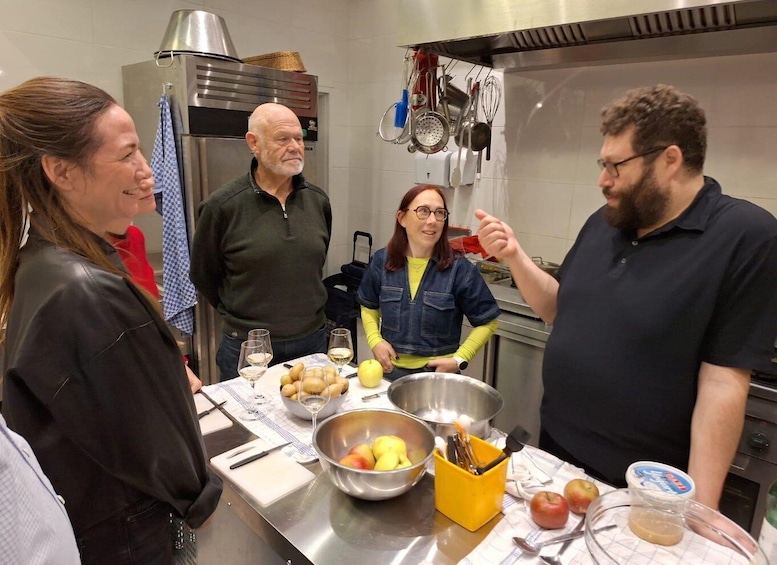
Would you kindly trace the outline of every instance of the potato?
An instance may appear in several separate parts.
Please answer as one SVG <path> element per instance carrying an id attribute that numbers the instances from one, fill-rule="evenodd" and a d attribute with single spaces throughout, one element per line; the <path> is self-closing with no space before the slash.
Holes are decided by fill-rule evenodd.
<path id="1" fill-rule="evenodd" d="M 280 380 L 281 385 L 285 385 L 290 384 L 294 381 L 288 373 L 282 376 Z"/>
<path id="2" fill-rule="evenodd" d="M 299 392 L 301 390 L 302 386 L 302 381 L 298 380 L 292 383 L 296 390 L 296 392 Z"/>
<path id="3" fill-rule="evenodd" d="M 347 392 L 349 388 L 349 379 L 346 378 L 338 375 L 336 378 L 337 382 L 341 385 L 342 392 L 343 394 Z"/>
<path id="4" fill-rule="evenodd" d="M 309 393 L 314 394 L 318 394 L 322 392 L 327 386 L 323 378 L 315 377 L 308 378 L 307 375 L 303 382 L 303 391 Z"/>
<path id="5" fill-rule="evenodd" d="M 294 385 L 294 384 L 289 383 L 282 385 L 281 391 L 282 395 L 286 397 L 291 397 L 295 394 L 297 393 L 297 389 Z"/>
<path id="6" fill-rule="evenodd" d="M 324 379 L 324 369 L 321 367 L 316 367 L 309 369 L 306 371 L 306 375 L 310 375 L 316 378 Z"/>
<path id="7" fill-rule="evenodd" d="M 334 384 L 338 382 L 336 373 L 333 373 L 325 372 L 324 381 L 329 385 Z"/>
<path id="8" fill-rule="evenodd" d="M 290 400 L 294 401 L 298 401 L 298 394 L 296 393 L 290 397 Z"/>
<path id="9" fill-rule="evenodd" d="M 342 393 L 342 385 L 338 383 L 335 383 L 328 385 L 329 395 L 331 399 L 339 397 Z"/>
<path id="10" fill-rule="evenodd" d="M 335 368 L 331 365 L 327 365 L 324 369 L 327 379 L 337 376 L 337 372 Z M 329 381 L 332 382 L 334 381 Z"/>
<path id="11" fill-rule="evenodd" d="M 294 382 L 300 379 L 301 375 L 305 368 L 305 366 L 302 362 L 298 362 L 290 369 L 289 374 Z"/>

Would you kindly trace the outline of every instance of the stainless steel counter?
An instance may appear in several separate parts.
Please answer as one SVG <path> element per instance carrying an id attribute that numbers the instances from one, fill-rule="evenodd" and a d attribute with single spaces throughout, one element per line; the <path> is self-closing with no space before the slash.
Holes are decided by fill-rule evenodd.
<path id="1" fill-rule="evenodd" d="M 287 564 L 339 565 L 358 562 L 418 565 L 425 560 L 435 564 L 455 564 L 472 551 L 501 519 L 501 514 L 473 534 L 434 510 L 434 478 L 428 474 L 410 491 L 399 497 L 385 501 L 371 502 L 353 498 L 336 489 L 316 463 L 306 466 L 318 476 L 311 483 L 266 507 L 256 504 L 225 477 L 225 486 L 220 505 L 225 505 Z M 234 425 L 227 429 L 204 436 L 209 458 L 255 438 L 243 425 Z"/>
<path id="2" fill-rule="evenodd" d="M 405 564 L 417 565 L 425 560 L 436 565 L 457 563 L 472 551 L 485 537 L 502 517 L 498 516 L 474 533 L 456 524 L 434 509 L 434 479 L 430 474 L 406 494 L 391 500 L 371 502 L 353 498 L 336 489 L 322 472 L 320 465 L 316 463 L 306 466 L 318 476 L 314 481 L 265 508 L 260 506 L 225 477 L 225 487 L 220 504 L 240 519 L 251 532 L 279 556 L 279 561 L 291 564 L 339 565 L 355 562 Z M 551 328 L 536 317 L 523 300 L 517 289 L 497 284 L 488 284 L 502 311 L 497 332 L 500 336 L 544 342 Z M 237 421 L 231 427 L 204 437 L 209 458 L 256 438 Z"/>

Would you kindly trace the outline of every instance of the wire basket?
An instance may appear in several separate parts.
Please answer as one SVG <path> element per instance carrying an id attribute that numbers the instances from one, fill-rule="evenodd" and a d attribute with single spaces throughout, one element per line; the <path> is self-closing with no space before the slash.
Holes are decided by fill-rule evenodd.
<path id="1" fill-rule="evenodd" d="M 306 72 L 306 69 L 298 52 L 292 51 L 280 51 L 272 53 L 250 57 L 243 59 L 243 63 L 286 71 Z"/>

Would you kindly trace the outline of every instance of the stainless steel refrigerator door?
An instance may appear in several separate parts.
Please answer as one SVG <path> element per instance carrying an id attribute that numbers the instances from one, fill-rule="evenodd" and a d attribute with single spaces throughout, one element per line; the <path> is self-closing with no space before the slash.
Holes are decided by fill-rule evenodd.
<path id="1" fill-rule="evenodd" d="M 199 205 L 213 192 L 226 183 L 240 176 L 248 173 L 252 157 L 244 138 L 202 137 L 183 135 L 181 139 L 183 175 L 187 227 L 190 243 L 193 237 Z M 195 310 L 195 332 L 192 338 L 192 346 L 195 357 L 193 367 L 204 384 L 211 384 L 219 381 L 219 374 L 215 358 L 221 335 L 221 324 L 220 315 L 207 301 L 200 299 Z"/>

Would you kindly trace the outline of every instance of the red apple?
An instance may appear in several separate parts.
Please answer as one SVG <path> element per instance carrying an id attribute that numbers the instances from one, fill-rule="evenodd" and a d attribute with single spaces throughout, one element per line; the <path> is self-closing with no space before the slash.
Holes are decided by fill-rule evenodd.
<path id="1" fill-rule="evenodd" d="M 535 523 L 539 526 L 546 529 L 557 529 L 562 528 L 566 525 L 569 515 L 569 508 L 567 503 L 563 496 L 557 493 L 549 491 L 540 491 L 533 496 L 530 505 L 530 510 L 531 516 Z"/>
<path id="2" fill-rule="evenodd" d="M 348 454 L 355 454 L 362 457 L 367 461 L 368 465 L 368 469 L 373 469 L 376 461 L 372 450 L 368 444 L 364 443 L 354 445 L 349 451 Z"/>
<path id="3" fill-rule="evenodd" d="M 593 500 L 599 496 L 599 490 L 595 484 L 585 479 L 578 478 L 569 481 L 565 486 L 564 491 L 564 497 L 568 504 L 570 510 L 574 513 L 580 515 L 586 514 L 588 507 Z"/>
<path id="4" fill-rule="evenodd" d="M 339 460 L 339 462 L 341 465 L 353 468 L 369 470 L 373 468 L 365 458 L 360 455 L 353 453 L 349 453 Z"/>

